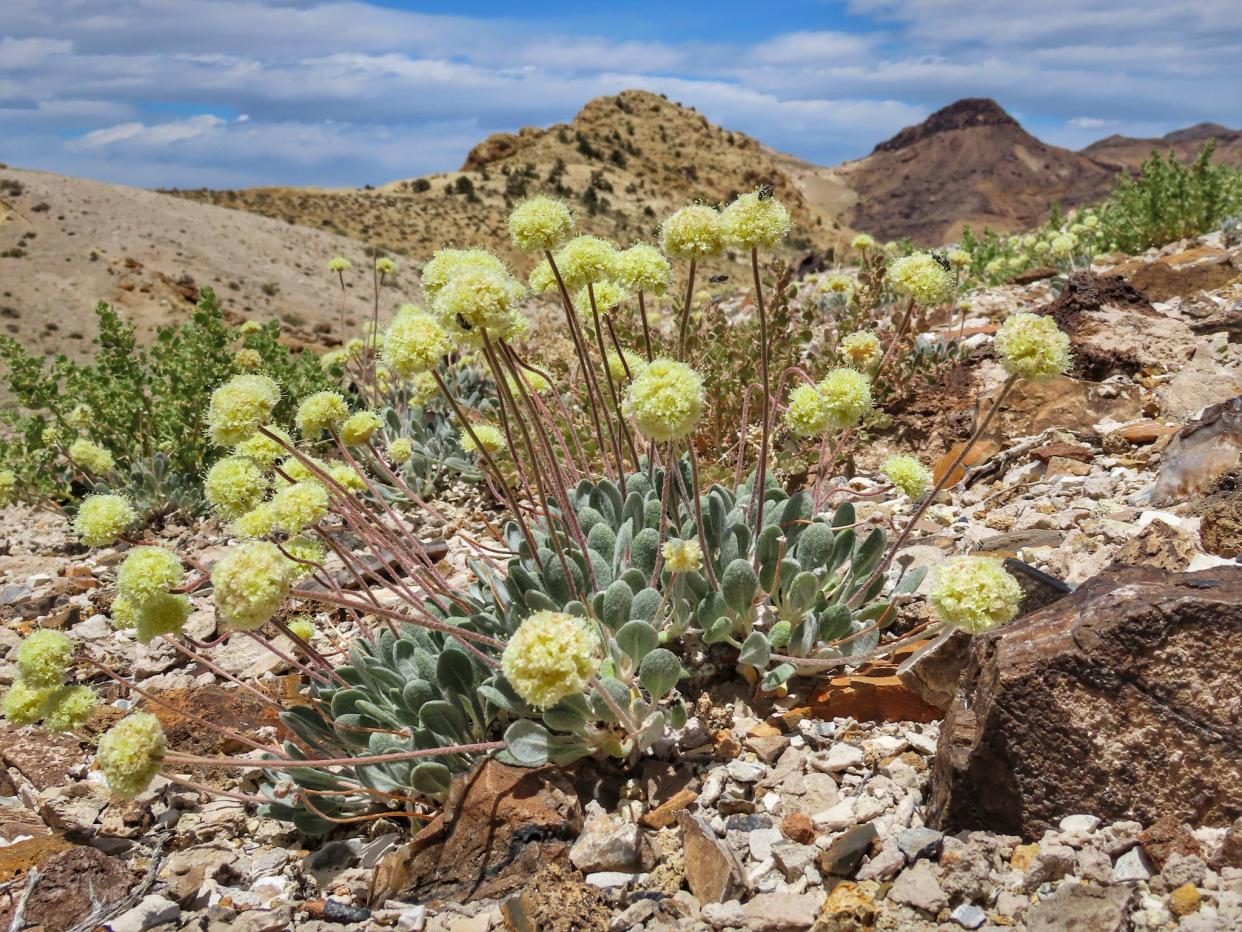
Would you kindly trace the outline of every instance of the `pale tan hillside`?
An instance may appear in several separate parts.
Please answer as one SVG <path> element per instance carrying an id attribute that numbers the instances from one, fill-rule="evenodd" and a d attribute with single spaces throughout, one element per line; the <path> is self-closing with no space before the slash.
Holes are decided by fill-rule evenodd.
<path id="1" fill-rule="evenodd" d="M 1181 162 L 1189 163 L 1196 157 L 1209 138 L 1216 141 L 1213 162 L 1242 167 L 1242 130 L 1233 130 L 1219 124 L 1202 123 L 1155 138 L 1138 138 L 1114 135 L 1098 141 L 1081 150 L 1083 154 L 1122 170 L 1136 171 L 1154 150 L 1164 153 L 1173 152 Z"/>
<path id="2" fill-rule="evenodd" d="M 774 151 L 748 136 L 716 126 L 698 112 L 648 92 L 632 90 L 590 101 L 570 123 L 494 135 L 472 148 L 459 171 L 394 182 L 372 190 L 261 188 L 236 191 L 186 190 L 171 192 L 185 198 L 256 212 L 293 223 L 334 231 L 422 260 L 441 245 L 485 243 L 512 257 L 505 223 L 509 208 L 527 194 L 558 194 L 574 204 L 583 231 L 613 238 L 622 244 L 655 238 L 660 219 L 668 212 L 693 200 L 716 203 L 769 183 L 795 216 L 790 248 L 827 247 L 839 238 L 833 219 L 836 213 L 817 201 L 820 193 L 802 179 L 816 167 Z"/>
<path id="3" fill-rule="evenodd" d="M 113 304 L 145 334 L 155 325 L 177 321 L 192 312 L 200 287 L 213 286 L 227 310 L 263 321 L 279 318 L 294 339 L 329 345 L 335 339 L 340 295 L 338 280 L 326 270 L 329 259 L 341 253 L 357 266 L 349 278 L 347 315 L 359 322 L 371 314 L 369 263 L 360 242 L 244 212 L 227 210 L 145 190 L 33 171 L 0 168 L 0 322 L 8 332 L 44 352 L 88 353 L 96 322 L 92 310 L 99 299 Z M 400 290 L 386 293 L 385 309 L 400 301 Z M 398 287 L 415 284 L 413 275 Z"/>

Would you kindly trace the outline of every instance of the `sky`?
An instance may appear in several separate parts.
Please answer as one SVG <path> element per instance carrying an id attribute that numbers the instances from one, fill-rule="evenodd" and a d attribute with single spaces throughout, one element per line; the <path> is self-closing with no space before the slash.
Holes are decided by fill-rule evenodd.
<path id="1" fill-rule="evenodd" d="M 1106 135 L 1154 136 L 1204 120 L 1242 128 L 1242 22 L 1237 0 L 812 0 L 676 2 L 413 2 L 398 0 L 3 0 L 0 18 L 0 162 L 145 187 L 232 187 L 277 184 L 347 187 L 457 169 L 471 146 L 492 132 L 569 120 L 588 99 L 628 88 L 649 89 L 696 108 L 713 121 L 816 163 L 831 164 L 864 155 L 879 141 L 963 96 L 991 96 L 1041 139 L 1076 149 Z"/>

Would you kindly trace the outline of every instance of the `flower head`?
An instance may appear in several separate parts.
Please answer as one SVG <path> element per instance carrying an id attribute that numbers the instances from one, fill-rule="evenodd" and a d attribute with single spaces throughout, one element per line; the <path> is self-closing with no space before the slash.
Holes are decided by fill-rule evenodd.
<path id="1" fill-rule="evenodd" d="M 306 616 L 301 616 L 289 621 L 287 626 L 291 632 L 303 641 L 309 643 L 313 637 L 315 632 L 315 626 L 313 620 Z"/>
<path id="2" fill-rule="evenodd" d="M 787 429 L 796 436 L 803 438 L 821 436 L 829 430 L 833 423 L 833 411 L 822 394 L 814 385 L 804 384 L 795 388 L 790 394 L 784 420 Z"/>
<path id="3" fill-rule="evenodd" d="M 507 270 L 503 262 L 491 252 L 483 249 L 443 249 L 436 252 L 422 268 L 421 276 L 424 293 L 429 301 L 433 301 L 438 294 L 452 279 L 465 272 L 483 271 L 501 275 L 507 274 Z"/>
<path id="4" fill-rule="evenodd" d="M 615 273 L 617 282 L 630 291 L 643 292 L 655 295 L 662 295 L 668 287 L 671 277 L 671 267 L 669 261 L 659 249 L 647 244 L 636 244 L 618 253 Z"/>
<path id="5" fill-rule="evenodd" d="M 919 499 L 932 483 L 932 474 L 918 459 L 912 456 L 899 454 L 891 456 L 882 464 L 881 470 L 891 483 L 912 500 Z"/>
<path id="6" fill-rule="evenodd" d="M 526 369 L 521 369 L 522 383 L 521 387 L 511 374 L 506 374 L 506 383 L 516 398 L 521 399 L 521 388 L 524 387 L 528 393 L 541 394 L 551 389 L 553 385 L 543 374 Z"/>
<path id="7" fill-rule="evenodd" d="M 233 628 L 241 630 L 255 630 L 262 627 L 282 605 L 299 573 L 294 564 L 284 556 L 274 544 L 264 541 L 250 541 L 235 548 L 217 562 L 211 574 L 216 603 L 221 615 Z"/>
<path id="8" fill-rule="evenodd" d="M 1017 614 L 1024 593 L 1017 580 L 1005 569 L 1002 561 L 991 557 L 961 556 L 948 559 L 936 569 L 933 586 L 929 595 L 929 601 L 937 618 L 943 622 L 971 634 L 980 633 L 1011 621 Z"/>
<path id="9" fill-rule="evenodd" d="M 87 439 L 80 438 L 74 441 L 68 449 L 69 458 L 88 472 L 98 475 L 102 475 L 111 471 L 115 465 L 114 458 L 109 451 Z"/>
<path id="10" fill-rule="evenodd" d="M 87 546 L 97 547 L 110 545 L 138 521 L 138 515 L 128 499 L 118 494 L 90 495 L 82 501 L 73 523 L 74 531 Z"/>
<path id="11" fill-rule="evenodd" d="M 363 411 L 350 416 L 341 426 L 340 436 L 343 442 L 348 445 L 364 445 L 383 427 L 383 421 L 379 415 L 371 411 Z"/>
<path id="12" fill-rule="evenodd" d="M 335 430 L 349 415 L 348 406 L 344 397 L 339 392 L 326 390 L 313 393 L 302 400 L 295 414 L 295 423 L 301 434 L 308 439 L 314 439 L 327 430 Z"/>
<path id="13" fill-rule="evenodd" d="M 859 331 L 848 335 L 841 340 L 839 350 L 842 359 L 850 366 L 861 371 L 866 371 L 879 363 L 882 357 L 882 353 L 880 341 L 874 333 L 866 331 Z"/>
<path id="14" fill-rule="evenodd" d="M 831 427 L 842 429 L 853 426 L 871 409 L 873 402 L 870 380 L 866 375 L 852 368 L 839 368 L 830 371 L 817 387 L 829 409 L 829 421 Z"/>
<path id="15" fill-rule="evenodd" d="M 276 530 L 276 517 L 271 501 L 258 504 L 254 508 L 237 518 L 230 527 L 231 532 L 236 536 L 242 539 L 252 539 L 270 536 Z"/>
<path id="16" fill-rule="evenodd" d="M 1074 236 L 1069 233 L 1064 233 L 1053 238 L 1050 242 L 1049 246 L 1052 255 L 1059 258 L 1066 258 L 1072 255 L 1077 244 Z"/>
<path id="17" fill-rule="evenodd" d="M 574 226 L 574 217 L 568 206 L 564 202 L 545 196 L 536 196 L 523 201 L 511 212 L 507 222 L 514 245 L 525 251 L 540 251 L 554 249 L 569 236 Z"/>
<path id="18" fill-rule="evenodd" d="M 180 633 L 192 611 L 192 605 L 188 597 L 184 595 L 160 592 L 133 608 L 133 622 L 137 640 L 145 645 L 158 636 Z"/>
<path id="19" fill-rule="evenodd" d="M 721 252 L 724 244 L 724 226 L 720 213 L 709 205 L 691 204 L 676 211 L 665 219 L 661 226 L 661 247 L 666 254 L 675 258 L 696 259 L 714 256 Z"/>
<path id="20" fill-rule="evenodd" d="M 596 308 L 602 312 L 610 311 L 624 303 L 630 297 L 625 289 L 618 284 L 610 280 L 603 280 L 590 286 L 581 288 L 575 298 L 575 306 L 585 310 L 591 308 L 591 291 L 594 295 Z"/>
<path id="21" fill-rule="evenodd" d="M 395 262 L 391 259 L 387 257 L 380 257 L 375 260 L 375 269 L 382 276 L 395 275 L 397 268 Z"/>
<path id="22" fill-rule="evenodd" d="M 121 564 L 117 574 L 117 592 L 134 604 L 140 606 L 154 597 L 178 585 L 184 572 L 181 562 L 173 551 L 163 547 L 143 546 L 132 550 Z"/>
<path id="23" fill-rule="evenodd" d="M 505 437 L 501 430 L 494 425 L 480 422 L 471 425 L 474 436 L 464 428 L 459 436 L 462 449 L 467 452 L 476 452 L 480 444 L 488 454 L 494 456 L 504 449 L 506 445 Z M 476 436 L 479 443 L 474 442 Z"/>
<path id="24" fill-rule="evenodd" d="M 250 348 L 243 348 L 234 355 L 234 363 L 240 369 L 247 371 L 254 371 L 260 368 L 263 361 L 261 355 L 257 350 Z"/>
<path id="25" fill-rule="evenodd" d="M 34 688 L 19 678 L 4 694 L 2 706 L 4 717 L 9 724 L 20 727 L 42 720 L 46 706 L 56 687 Z"/>
<path id="26" fill-rule="evenodd" d="M 315 525 L 326 515 L 329 503 L 328 491 L 321 483 L 314 480 L 304 480 L 287 486 L 276 493 L 271 502 L 273 516 L 276 527 L 290 534 L 300 533 L 304 528 Z"/>
<path id="27" fill-rule="evenodd" d="M 43 707 L 43 726 L 48 732 L 57 733 L 74 731 L 82 727 L 90 720 L 97 703 L 95 695 L 91 689 L 84 685 L 75 685 L 52 690 Z"/>
<path id="28" fill-rule="evenodd" d="M 65 415 L 65 421 L 68 426 L 76 430 L 83 430 L 91 426 L 94 419 L 94 412 L 90 406 L 86 404 L 78 404 Z"/>
<path id="29" fill-rule="evenodd" d="M 268 480 L 255 460 L 246 456 L 230 456 L 217 461 L 208 471 L 204 481 L 204 493 L 207 500 L 224 518 L 231 520 L 252 509 L 262 500 L 268 489 Z M 259 434 L 255 436 L 259 439 L 264 439 Z"/>
<path id="30" fill-rule="evenodd" d="M 555 263 L 568 289 L 577 289 L 613 278 L 617 269 L 620 254 L 613 243 L 595 236 L 578 236 L 565 244 L 555 255 Z"/>
<path id="31" fill-rule="evenodd" d="M 383 359 L 399 375 L 406 378 L 427 372 L 437 366 L 441 358 L 453 347 L 443 326 L 432 316 L 420 313 L 402 314 L 393 321 L 383 340 Z"/>
<path id="32" fill-rule="evenodd" d="M 341 256 L 335 256 L 329 261 L 328 265 L 329 271 L 336 273 L 340 273 L 348 270 L 352 268 L 352 263 L 347 259 Z"/>
<path id="33" fill-rule="evenodd" d="M 671 573 L 679 573 L 702 570 L 703 557 L 700 545 L 696 539 L 689 539 L 673 539 L 668 541 L 663 545 L 662 552 L 665 568 Z"/>
<path id="34" fill-rule="evenodd" d="M 965 250 L 960 248 L 956 248 L 949 251 L 946 256 L 947 261 L 955 268 L 960 269 L 968 267 L 971 263 L 971 255 Z"/>
<path id="35" fill-rule="evenodd" d="M 439 394 L 439 386 L 432 372 L 423 372 L 413 377 L 409 383 L 410 399 L 412 404 L 421 405 L 426 405 Z"/>
<path id="36" fill-rule="evenodd" d="M 550 263 L 544 257 L 531 271 L 527 283 L 529 291 L 533 294 L 544 294 L 559 288 Z"/>
<path id="37" fill-rule="evenodd" d="M 889 266 L 888 275 L 897 290 L 910 295 L 921 304 L 927 307 L 934 307 L 950 299 L 955 284 L 953 276 L 943 268 L 932 254 L 927 252 L 918 252 L 895 260 Z"/>
<path id="38" fill-rule="evenodd" d="M 157 773 L 166 750 L 166 739 L 159 721 L 154 715 L 144 712 L 135 712 L 125 717 L 102 736 L 99 741 L 96 760 L 112 792 L 120 798 L 129 799 L 137 796 L 145 790 Z"/>
<path id="39" fill-rule="evenodd" d="M 268 470 L 287 452 L 286 447 L 276 440 L 257 430 L 253 435 L 235 446 L 234 453 L 239 456 L 246 457 L 254 461 L 261 469 Z M 292 438 L 286 431 L 274 425 L 269 424 L 264 427 L 265 431 L 274 435 L 288 445 L 292 445 Z"/>
<path id="40" fill-rule="evenodd" d="M 721 215 L 724 231 L 724 237 L 727 242 L 749 249 L 761 246 L 770 247 L 776 246 L 788 234 L 791 222 L 788 210 L 775 198 L 762 192 L 751 192 L 738 197 L 724 209 Z"/>
<path id="41" fill-rule="evenodd" d="M 16 661 L 18 673 L 22 681 L 32 688 L 40 689 L 61 685 L 65 673 L 73 658 L 73 642 L 65 635 L 57 631 L 41 628 L 34 631 L 20 643 L 16 651 Z"/>
<path id="42" fill-rule="evenodd" d="M 459 274 L 452 279 L 438 292 L 434 302 L 434 309 L 442 327 L 456 339 L 468 345 L 480 345 L 483 331 L 487 331 L 494 336 L 506 334 L 512 327 L 512 315 L 514 304 L 523 297 L 524 290 L 521 284 L 507 273 L 501 274 L 485 270 L 471 270 Z"/>
<path id="43" fill-rule="evenodd" d="M 598 639 L 582 620 L 569 614 L 547 610 L 536 612 L 521 622 L 502 654 L 502 670 L 507 681 L 526 702 L 539 709 L 549 708 L 568 696 L 582 691 L 599 668 L 600 662 Z"/>
<path id="44" fill-rule="evenodd" d="M 358 493 L 367 491 L 367 484 L 361 473 L 354 467 L 346 463 L 335 463 L 328 468 L 327 472 L 330 479 L 347 490 Z"/>
<path id="45" fill-rule="evenodd" d="M 1069 337 L 1059 329 L 1053 318 L 1028 312 L 1022 312 L 1012 315 L 1003 322 L 996 335 L 995 347 L 1001 358 L 1001 363 L 1007 372 L 1033 381 L 1043 381 L 1063 374 L 1071 364 Z"/>
<path id="46" fill-rule="evenodd" d="M 322 564 L 328 555 L 326 545 L 315 539 L 303 536 L 290 539 L 285 543 L 284 548 L 290 557 L 296 561 L 303 561 L 311 563 Z"/>
<path id="47" fill-rule="evenodd" d="M 398 438 L 390 442 L 386 451 L 389 461 L 394 465 L 401 466 L 408 462 L 412 455 L 413 451 L 413 444 L 411 439 L 407 438 Z"/>
<path id="48" fill-rule="evenodd" d="M 820 281 L 819 287 L 821 291 L 842 295 L 849 295 L 855 290 L 855 280 L 847 275 L 838 273 L 827 276 Z"/>
<path id="49" fill-rule="evenodd" d="M 868 234 L 864 233 L 859 233 L 851 240 L 851 247 L 857 250 L 862 251 L 875 248 L 876 242 L 874 238 Z"/>
<path id="50" fill-rule="evenodd" d="M 692 432 L 701 415 L 705 399 L 702 377 L 688 364 L 662 357 L 658 357 L 637 372 L 627 391 L 624 406 L 626 412 L 640 432 L 647 438 L 661 442 L 678 439 Z"/>
<path id="51" fill-rule="evenodd" d="M 0 504 L 8 504 L 15 500 L 17 487 L 17 477 L 13 470 L 9 469 L 0 469 Z"/>
<path id="52" fill-rule="evenodd" d="M 613 381 L 619 383 L 634 377 L 646 362 L 637 355 L 627 350 L 623 350 L 620 354 L 614 351 L 609 352 L 607 358 L 607 366 Z"/>
<path id="53" fill-rule="evenodd" d="M 206 417 L 209 435 L 214 442 L 223 446 L 234 446 L 249 438 L 262 425 L 267 422 L 280 398 L 280 389 L 276 382 L 267 376 L 255 374 L 236 375 L 213 392 Z"/>

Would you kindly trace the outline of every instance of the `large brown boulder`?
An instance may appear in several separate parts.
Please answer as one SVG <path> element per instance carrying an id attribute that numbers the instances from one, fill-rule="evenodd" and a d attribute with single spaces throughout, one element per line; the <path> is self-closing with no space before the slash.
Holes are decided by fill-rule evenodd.
<path id="1" fill-rule="evenodd" d="M 1050 607 L 974 641 L 956 696 L 941 731 L 929 812 L 934 825 L 949 831 L 978 827 L 1032 838 L 1071 813 L 1092 813 L 1107 821 L 1133 819 L 1148 825 L 1166 814 L 1194 824 L 1228 825 L 1242 813 L 1242 566 L 1175 575 L 1152 567 L 1113 567 Z"/>

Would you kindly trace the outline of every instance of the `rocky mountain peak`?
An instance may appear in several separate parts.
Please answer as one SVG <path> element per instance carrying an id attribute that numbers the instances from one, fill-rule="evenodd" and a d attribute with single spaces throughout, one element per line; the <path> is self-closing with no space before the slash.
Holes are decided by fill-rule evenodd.
<path id="1" fill-rule="evenodd" d="M 931 136 L 950 131 L 982 126 L 997 126 L 1021 129 L 1020 124 L 991 98 L 965 98 L 936 111 L 920 124 L 904 128 L 894 136 L 876 146 L 874 152 L 893 151 L 903 149 Z"/>

